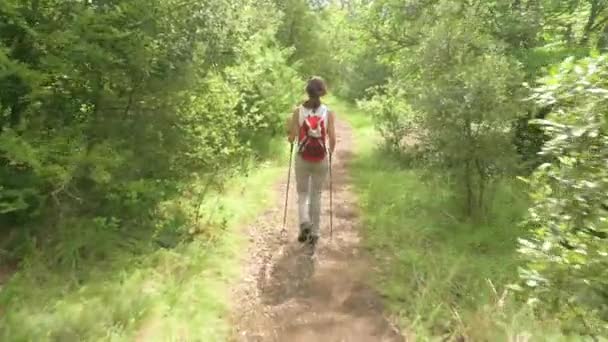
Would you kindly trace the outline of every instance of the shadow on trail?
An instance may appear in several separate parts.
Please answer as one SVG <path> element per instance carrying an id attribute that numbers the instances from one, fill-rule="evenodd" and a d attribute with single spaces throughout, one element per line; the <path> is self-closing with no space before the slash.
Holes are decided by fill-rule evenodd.
<path id="1" fill-rule="evenodd" d="M 306 244 L 302 244 L 294 240 L 280 243 L 283 250 L 271 250 L 265 252 L 264 261 L 257 278 L 257 286 L 262 296 L 261 300 L 266 305 L 278 306 L 295 298 L 309 297 L 315 269 L 316 252 L 318 247 L 314 248 Z M 337 159 L 333 161 L 333 189 L 334 195 L 344 193 L 349 185 L 349 178 L 345 162 L 352 158 L 352 152 L 348 150 L 341 150 L 336 153 Z M 334 197 L 334 219 L 350 220 L 356 218 L 356 212 L 349 204 Z M 328 211 L 329 199 L 324 197 L 322 204 L 324 220 L 328 219 Z M 329 191 L 329 179 L 324 185 L 324 192 Z M 329 251 L 324 249 L 325 254 Z M 294 197 L 298 195 L 293 193 Z"/>
<path id="2" fill-rule="evenodd" d="M 252 226 L 252 235 L 256 244 L 251 247 L 251 269 L 239 300 L 236 305 L 245 307 L 237 317 L 237 341 L 263 341 L 267 342 L 288 341 L 304 341 L 395 342 L 404 340 L 385 315 L 381 297 L 368 282 L 374 268 L 362 245 L 359 229 L 362 222 L 359 218 L 354 186 L 348 165 L 357 161 L 352 151 L 352 135 L 349 127 L 342 122 L 338 122 L 341 134 L 338 138 L 338 148 L 332 163 L 333 235 L 331 234 L 329 181 L 325 185 L 321 202 L 322 212 L 319 243 L 316 250 L 296 241 L 297 212 L 295 205 L 291 205 L 289 230 L 290 241 L 286 241 L 279 236 L 279 228 L 287 185 L 282 181 L 277 192 L 282 196 L 277 208 L 259 219 L 260 224 Z M 295 204 L 296 192 L 294 183 L 289 185 L 291 203 Z M 246 300 L 255 292 L 255 300 Z M 247 288 L 254 285 L 255 289 Z"/>
<path id="3" fill-rule="evenodd" d="M 277 261 L 272 264 L 267 263 L 262 269 L 257 280 L 259 289 L 262 296 L 262 302 L 267 305 L 278 305 L 303 294 L 310 286 L 310 282 L 315 270 L 314 259 L 315 249 L 307 244 L 302 244 L 296 241 L 291 241 L 286 244 L 283 252 Z M 272 267 L 267 275 L 268 267 Z"/>

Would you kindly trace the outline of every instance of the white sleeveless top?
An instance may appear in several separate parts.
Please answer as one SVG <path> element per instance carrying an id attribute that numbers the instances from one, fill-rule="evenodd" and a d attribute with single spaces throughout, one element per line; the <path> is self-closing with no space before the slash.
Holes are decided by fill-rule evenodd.
<path id="1" fill-rule="evenodd" d="M 314 111 L 301 105 L 299 109 L 299 121 L 298 119 L 299 126 L 303 126 L 302 125 L 307 117 L 315 115 L 316 116 L 321 116 L 323 120 L 326 124 L 327 126 L 327 117 L 329 112 L 329 108 L 326 105 L 322 104 L 321 106 Z"/>

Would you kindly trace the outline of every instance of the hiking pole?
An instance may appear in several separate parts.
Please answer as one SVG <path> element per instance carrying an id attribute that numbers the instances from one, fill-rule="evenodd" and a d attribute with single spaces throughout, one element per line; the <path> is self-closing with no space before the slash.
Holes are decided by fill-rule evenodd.
<path id="1" fill-rule="evenodd" d="M 288 175 L 286 193 L 285 200 L 284 213 L 283 224 L 281 232 L 281 235 L 284 236 L 286 229 L 287 212 L 288 204 L 288 198 L 290 186 L 291 170 L 292 164 L 293 150 L 294 144 L 295 143 L 291 142 L 290 149 L 289 164 L 288 171 Z"/>
<path id="2" fill-rule="evenodd" d="M 329 166 L 330 196 L 330 242 L 333 238 L 333 189 L 332 168 L 332 153 L 330 153 L 329 156 Z"/>

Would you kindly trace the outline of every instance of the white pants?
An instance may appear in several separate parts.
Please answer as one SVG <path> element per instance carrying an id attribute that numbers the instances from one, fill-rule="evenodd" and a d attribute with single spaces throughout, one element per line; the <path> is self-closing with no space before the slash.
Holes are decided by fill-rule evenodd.
<path id="1" fill-rule="evenodd" d="M 328 165 L 327 158 L 320 162 L 311 162 L 304 160 L 298 155 L 296 158 L 295 168 L 298 198 L 299 223 L 301 228 L 303 223 L 308 223 L 312 225 L 312 235 L 318 236 L 320 223 L 321 205 L 321 195 L 328 171 Z"/>

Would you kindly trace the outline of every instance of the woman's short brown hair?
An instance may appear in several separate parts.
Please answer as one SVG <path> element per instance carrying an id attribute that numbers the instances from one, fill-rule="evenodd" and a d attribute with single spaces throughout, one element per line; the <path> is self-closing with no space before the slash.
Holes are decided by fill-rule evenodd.
<path id="1" fill-rule="evenodd" d="M 306 87 L 306 91 L 309 97 L 309 99 L 304 103 L 304 107 L 311 109 L 317 109 L 321 104 L 321 100 L 320 100 L 322 96 L 326 95 L 327 89 L 325 81 L 321 77 L 315 76 L 310 78 L 308 82 Z"/>

